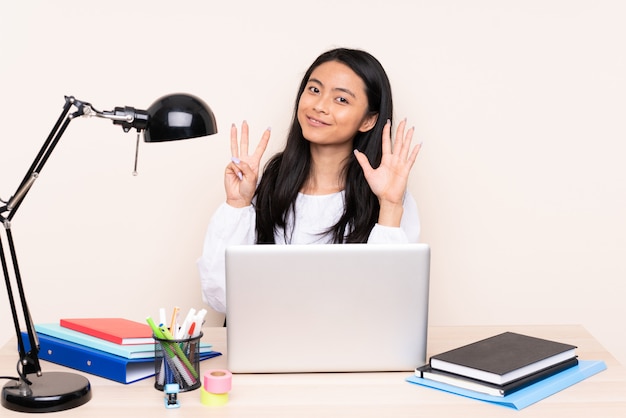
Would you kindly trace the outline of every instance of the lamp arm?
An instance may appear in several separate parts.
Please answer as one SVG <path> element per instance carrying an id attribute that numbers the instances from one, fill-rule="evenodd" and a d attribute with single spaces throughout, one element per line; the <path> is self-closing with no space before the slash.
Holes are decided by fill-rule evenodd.
<path id="1" fill-rule="evenodd" d="M 11 284 L 7 258 L 4 248 L 0 240 L 0 257 L 15 328 L 19 354 L 19 361 L 18 372 L 22 380 L 28 383 L 27 375 L 33 373 L 41 376 L 41 369 L 38 356 L 39 348 L 39 342 L 34 327 L 24 290 L 11 229 L 11 221 L 34 183 L 69 124 L 76 117 L 84 114 L 85 105 L 81 102 L 77 102 L 73 97 L 67 97 L 63 110 L 16 191 L 8 201 L 6 205 L 0 208 L 0 220 L 4 227 L 13 268 L 14 277 L 30 346 L 30 350 L 27 353 L 22 336 L 17 305 Z M 78 107 L 77 111 L 68 117 L 68 113 L 73 106 Z"/>
<path id="2" fill-rule="evenodd" d="M 7 238 L 15 276 L 23 316 L 25 321 L 30 350 L 26 351 L 17 312 L 17 307 L 12 288 L 4 249 L 0 240 L 0 257 L 12 314 L 18 345 L 19 356 L 18 373 L 23 381 L 30 384 L 27 375 L 33 373 L 41 377 L 41 368 L 38 357 L 39 347 L 39 343 L 25 295 L 20 273 L 13 239 L 10 226 L 10 222 L 5 220 L 4 225 Z"/>
<path id="3" fill-rule="evenodd" d="M 60 115 L 51 131 L 32 163 L 14 195 L 9 200 L 6 206 L 0 208 L 0 216 L 4 213 L 9 212 L 7 219 L 10 221 L 15 214 L 21 203 L 37 178 L 66 128 L 72 118 L 65 118 L 73 105 L 72 100 L 66 96 L 66 102 Z"/>

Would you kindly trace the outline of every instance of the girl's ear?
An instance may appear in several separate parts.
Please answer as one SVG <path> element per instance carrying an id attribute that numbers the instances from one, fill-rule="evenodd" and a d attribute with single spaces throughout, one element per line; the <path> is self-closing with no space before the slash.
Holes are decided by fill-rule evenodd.
<path id="1" fill-rule="evenodd" d="M 363 121 L 359 129 L 360 132 L 366 132 L 372 129 L 376 124 L 378 117 L 378 113 L 371 113 L 366 116 Z"/>

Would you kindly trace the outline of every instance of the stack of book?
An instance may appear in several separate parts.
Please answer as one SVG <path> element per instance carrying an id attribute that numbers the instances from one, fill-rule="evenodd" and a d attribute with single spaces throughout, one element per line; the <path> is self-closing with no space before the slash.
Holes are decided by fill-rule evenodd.
<path id="1" fill-rule="evenodd" d="M 525 406 L 579 381 L 606 368 L 603 362 L 579 362 L 576 353 L 577 346 L 511 332 L 507 332 L 445 352 L 431 356 L 428 364 L 415 369 L 415 377 L 406 379 L 410 382 L 496 403 L 507 404 L 511 398 L 522 398 Z"/>
<path id="2" fill-rule="evenodd" d="M 63 319 L 58 323 L 35 324 L 40 347 L 38 358 L 88 373 L 126 384 L 150 377 L 155 374 L 155 344 L 151 328 L 146 324 L 122 318 L 79 318 L 75 319 Z M 207 343 L 200 343 L 200 359 L 205 360 L 222 354 L 212 350 L 212 346 Z"/>

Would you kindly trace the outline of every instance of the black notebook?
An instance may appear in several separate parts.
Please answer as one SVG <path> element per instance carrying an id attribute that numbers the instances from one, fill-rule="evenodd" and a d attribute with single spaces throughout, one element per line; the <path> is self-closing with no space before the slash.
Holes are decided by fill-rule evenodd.
<path id="1" fill-rule="evenodd" d="M 427 364 L 416 369 L 415 374 L 416 376 L 474 391 L 494 396 L 505 396 L 538 382 L 560 372 L 570 368 L 578 364 L 578 359 L 575 357 L 570 359 L 511 382 L 501 385 L 485 382 L 443 371 L 434 369 Z"/>
<path id="2" fill-rule="evenodd" d="M 567 344 L 510 332 L 506 332 L 431 357 L 429 363 L 432 368 L 491 383 L 502 385 L 527 376 L 554 365 L 576 357 L 575 346 Z"/>

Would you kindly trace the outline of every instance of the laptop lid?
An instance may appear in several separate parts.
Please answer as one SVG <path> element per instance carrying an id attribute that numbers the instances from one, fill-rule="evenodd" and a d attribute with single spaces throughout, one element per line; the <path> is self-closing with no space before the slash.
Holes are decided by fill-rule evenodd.
<path id="1" fill-rule="evenodd" d="M 344 244 L 340 245 L 256 245 L 234 246 L 226 249 L 227 352 L 229 370 L 236 373 L 397 371 L 409 371 L 426 362 L 430 249 L 427 244 Z"/>

